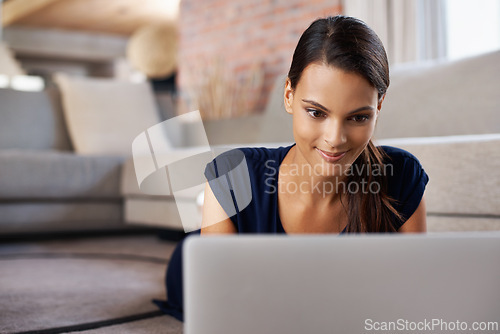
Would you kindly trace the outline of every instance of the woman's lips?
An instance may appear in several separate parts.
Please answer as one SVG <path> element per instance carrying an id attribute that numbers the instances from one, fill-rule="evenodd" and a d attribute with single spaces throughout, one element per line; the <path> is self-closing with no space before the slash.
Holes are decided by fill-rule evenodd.
<path id="1" fill-rule="evenodd" d="M 333 153 L 321 150 L 321 149 L 316 148 L 316 149 L 320 155 L 326 162 L 333 163 L 338 161 L 343 158 L 348 151 Z"/>

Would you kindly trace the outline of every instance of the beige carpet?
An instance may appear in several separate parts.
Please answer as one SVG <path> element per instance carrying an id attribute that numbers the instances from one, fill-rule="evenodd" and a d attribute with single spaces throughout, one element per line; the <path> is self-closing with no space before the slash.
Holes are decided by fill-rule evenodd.
<path id="1" fill-rule="evenodd" d="M 173 242 L 160 241 L 156 236 L 134 236 L 99 237 L 53 241 L 21 243 L 12 243 L 0 245 L 0 333 L 67 333 L 77 331 L 81 333 L 182 333 L 182 324 L 170 316 L 162 315 L 150 300 L 154 298 L 165 299 L 164 277 L 168 260 L 175 246 Z"/>

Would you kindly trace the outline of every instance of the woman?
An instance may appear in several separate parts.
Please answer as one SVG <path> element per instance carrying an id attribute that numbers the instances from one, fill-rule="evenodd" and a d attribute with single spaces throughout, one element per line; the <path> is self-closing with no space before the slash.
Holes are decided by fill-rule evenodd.
<path id="1" fill-rule="evenodd" d="M 388 146 L 376 147 L 371 140 L 389 84 L 389 71 L 387 58 L 383 45 L 375 33 L 361 21 L 350 17 L 336 16 L 316 20 L 302 35 L 295 50 L 284 91 L 284 107 L 293 118 L 294 145 L 275 149 L 255 148 L 244 148 L 225 153 L 208 165 L 205 174 L 209 182 L 206 187 L 201 234 L 240 233 L 324 233 L 399 232 L 426 232 L 424 190 L 429 178 L 416 158 L 406 151 Z M 245 160 L 248 170 L 251 199 L 244 207 L 238 209 L 234 183 L 226 190 L 212 186 L 219 175 L 220 163 L 236 158 Z M 182 279 L 180 275 L 180 262 L 181 244 L 174 252 L 167 275 L 168 303 L 158 304 L 169 314 L 182 318 Z M 237 210 L 228 214 L 228 201 L 233 202 Z"/>

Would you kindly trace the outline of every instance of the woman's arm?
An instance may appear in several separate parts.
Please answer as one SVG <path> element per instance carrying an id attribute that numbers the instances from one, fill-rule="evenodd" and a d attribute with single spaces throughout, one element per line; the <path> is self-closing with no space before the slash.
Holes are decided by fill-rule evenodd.
<path id="1" fill-rule="evenodd" d="M 423 195 L 421 201 L 416 210 L 408 220 L 399 228 L 398 232 L 403 233 L 423 233 L 427 231 L 426 224 L 426 214 L 425 199 Z"/>
<path id="2" fill-rule="evenodd" d="M 200 234 L 222 234 L 237 233 L 236 229 L 233 223 L 227 215 L 213 193 L 207 181 L 205 186 L 204 197 L 204 204 L 203 204 L 201 232 Z"/>

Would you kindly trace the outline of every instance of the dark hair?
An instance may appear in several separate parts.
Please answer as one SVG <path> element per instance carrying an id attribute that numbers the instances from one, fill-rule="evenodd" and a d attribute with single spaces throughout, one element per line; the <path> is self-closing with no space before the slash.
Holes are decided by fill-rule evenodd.
<path id="1" fill-rule="evenodd" d="M 371 85 L 377 89 L 379 101 L 386 92 L 390 83 L 388 62 L 386 53 L 382 43 L 374 31 L 359 19 L 340 15 L 316 20 L 304 31 L 296 47 L 288 75 L 292 89 L 295 89 L 305 68 L 312 63 L 323 63 L 345 71 L 358 74 L 367 80 Z M 377 182 L 381 186 L 379 192 L 367 194 L 347 192 L 347 211 L 348 217 L 347 232 L 395 232 L 395 220 L 400 220 L 401 216 L 393 206 L 394 200 L 387 195 L 387 185 L 386 176 L 381 173 L 373 173 L 373 166 L 382 166 L 387 155 L 370 141 L 353 165 L 366 165 L 366 171 L 365 175 L 355 175 L 349 176 L 348 182 Z"/>
<path id="2" fill-rule="evenodd" d="M 304 32 L 300 38 L 294 53 L 291 66 L 288 75 L 292 89 L 295 89 L 304 69 L 311 63 L 323 63 L 336 67 L 345 71 L 359 74 L 377 89 L 379 99 L 384 95 L 389 85 L 389 67 L 386 53 L 382 43 L 374 31 L 359 19 L 339 15 L 316 20 Z"/>

